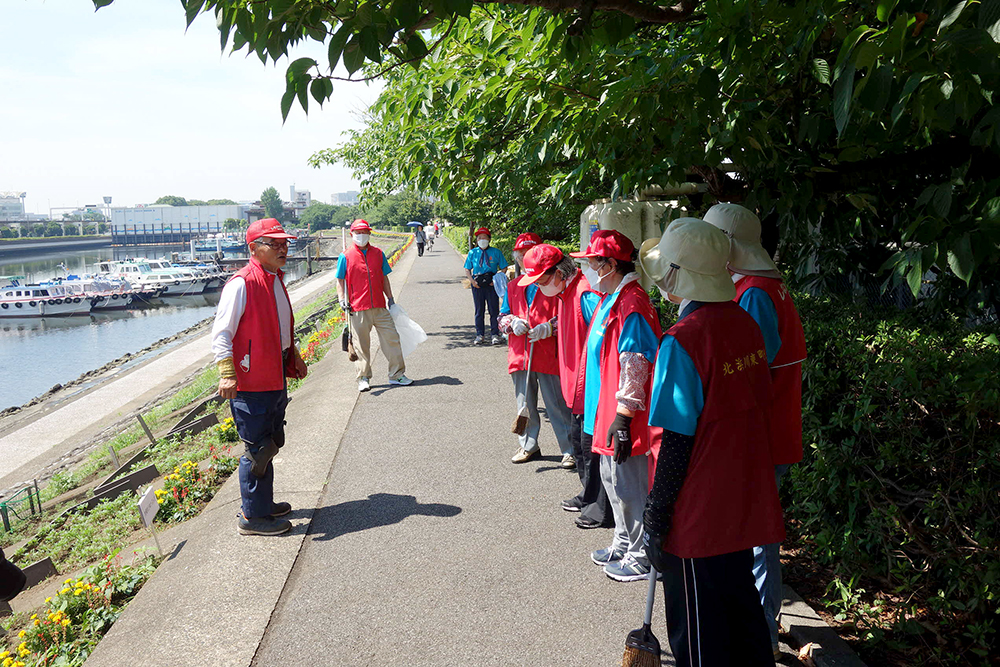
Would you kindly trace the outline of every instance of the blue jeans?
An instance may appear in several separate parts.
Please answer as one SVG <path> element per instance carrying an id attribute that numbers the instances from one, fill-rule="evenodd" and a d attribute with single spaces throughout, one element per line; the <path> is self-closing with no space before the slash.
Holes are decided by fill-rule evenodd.
<path id="1" fill-rule="evenodd" d="M 284 423 L 285 409 L 288 403 L 287 390 L 261 392 L 238 392 L 237 398 L 230 400 L 230 406 L 237 431 L 247 450 L 240 458 L 238 468 L 243 514 L 247 519 L 272 515 L 273 508 L 273 464 L 267 461 L 265 473 L 259 476 L 251 472 L 254 463 L 249 456 L 256 456 L 273 443 L 280 448 L 284 443 Z"/>
<path id="2" fill-rule="evenodd" d="M 471 291 L 473 295 L 475 311 L 475 327 L 477 336 L 483 336 L 485 329 L 485 312 L 488 306 L 490 317 L 490 323 L 491 335 L 496 336 L 500 334 L 498 325 L 499 309 L 499 298 L 496 291 L 491 284 L 484 288 L 472 287 Z"/>
<path id="3" fill-rule="evenodd" d="M 782 578 L 780 558 L 780 543 L 774 543 L 753 548 L 753 572 L 770 635 L 772 648 L 778 646 L 778 637 L 777 618 L 782 604 Z M 780 487 L 780 481 L 789 468 L 789 464 L 775 465 L 775 476 L 776 486 Z"/>

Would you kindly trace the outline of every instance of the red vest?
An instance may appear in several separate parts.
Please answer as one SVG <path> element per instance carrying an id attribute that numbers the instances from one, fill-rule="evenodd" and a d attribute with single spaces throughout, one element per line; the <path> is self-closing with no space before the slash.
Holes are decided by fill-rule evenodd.
<path id="1" fill-rule="evenodd" d="M 763 337 L 755 321 L 734 302 L 707 303 L 682 319 L 668 331 L 691 357 L 703 384 L 704 407 L 699 417 L 687 473 L 674 508 L 672 525 L 665 544 L 665 551 L 682 558 L 699 558 L 729 553 L 764 544 L 780 542 L 784 537 L 783 520 L 775 483 L 769 440 L 770 381 Z"/>
<path id="2" fill-rule="evenodd" d="M 536 291 L 530 307 L 527 301 L 527 287 L 522 284 L 523 275 L 508 283 L 507 291 L 508 304 L 512 314 L 529 322 L 530 328 L 557 316 L 558 298 L 544 296 L 540 290 Z M 557 354 L 557 337 L 551 336 L 535 342 L 531 368 L 534 372 L 555 375 L 559 373 Z M 527 334 L 518 336 L 512 333 L 508 334 L 508 373 L 528 370 L 530 347 Z"/>
<path id="3" fill-rule="evenodd" d="M 352 310 L 359 311 L 387 307 L 383 288 L 383 261 L 384 255 L 380 249 L 369 244 L 365 253 L 360 248 L 353 244 L 346 252 L 346 284 Z"/>
<path id="4" fill-rule="evenodd" d="M 781 346 L 770 366 L 772 385 L 773 409 L 771 417 L 773 463 L 777 465 L 798 463 L 803 458 L 801 401 L 802 397 L 802 362 L 806 357 L 806 345 L 803 327 L 789 291 L 781 279 L 751 276 L 747 276 L 736 282 L 737 302 L 747 290 L 753 287 L 760 288 L 767 293 L 776 309 Z"/>
<path id="5" fill-rule="evenodd" d="M 619 386 L 620 371 L 618 345 L 621 331 L 628 316 L 636 312 L 641 313 L 659 339 L 662 332 L 659 321 L 648 296 L 636 280 L 622 288 L 604 323 L 605 329 L 601 351 L 601 391 L 598 402 L 593 438 L 592 452 L 607 455 L 613 454 L 613 447 L 607 447 L 607 432 L 616 415 L 618 403 L 616 397 Z M 647 409 L 635 414 L 631 423 L 631 432 L 633 441 L 632 456 L 645 455 L 650 447 L 650 436 L 648 422 L 648 403 L 651 385 L 648 378 L 644 388 L 647 401 Z M 591 324 L 591 331 L 596 320 L 596 315 Z"/>
<path id="6" fill-rule="evenodd" d="M 580 270 L 568 281 L 564 290 L 559 296 L 557 336 L 558 340 L 558 357 L 560 382 L 564 399 L 573 414 L 584 414 L 584 390 L 585 384 L 582 380 L 584 375 L 587 333 L 588 328 L 581 311 L 581 298 L 584 293 L 591 290 L 588 282 Z"/>
<path id="7" fill-rule="evenodd" d="M 285 386 L 280 330 L 274 291 L 274 275 L 266 272 L 256 259 L 251 258 L 248 264 L 232 277 L 242 277 L 246 285 L 246 306 L 233 339 L 233 359 L 237 375 L 237 387 L 239 391 L 254 392 L 280 390 Z M 283 282 L 283 273 L 279 269 L 278 274 L 286 299 L 288 295 Z M 289 324 L 294 332 L 294 315 Z"/>

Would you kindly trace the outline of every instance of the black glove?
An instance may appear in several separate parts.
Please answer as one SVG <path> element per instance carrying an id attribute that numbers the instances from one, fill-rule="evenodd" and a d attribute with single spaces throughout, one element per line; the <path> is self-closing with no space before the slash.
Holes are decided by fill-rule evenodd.
<path id="1" fill-rule="evenodd" d="M 654 533 L 644 532 L 643 537 L 643 541 L 645 553 L 648 560 L 653 569 L 660 573 L 664 572 L 667 568 L 665 553 L 663 549 L 663 543 L 664 539 L 662 535 Z"/>
<path id="2" fill-rule="evenodd" d="M 615 463 L 620 464 L 624 463 L 629 457 L 632 451 L 632 438 L 630 427 L 633 418 L 622 414 L 616 414 L 616 418 L 611 424 L 608 430 L 607 445 L 609 448 L 613 447 L 614 451 L 613 458 Z"/>

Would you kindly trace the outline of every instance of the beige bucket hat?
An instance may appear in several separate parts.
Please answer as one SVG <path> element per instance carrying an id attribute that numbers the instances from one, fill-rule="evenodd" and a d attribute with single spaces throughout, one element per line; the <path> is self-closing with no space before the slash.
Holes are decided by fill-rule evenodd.
<path id="1" fill-rule="evenodd" d="M 731 244 L 729 259 L 729 268 L 738 273 L 778 271 L 777 267 L 761 244 L 761 223 L 754 213 L 742 206 L 730 203 L 722 203 L 712 206 L 704 216 L 705 221 L 721 230 L 729 237 Z"/>
<path id="2" fill-rule="evenodd" d="M 721 302 L 734 300 L 736 293 L 735 287 L 726 267 L 729 259 L 729 239 L 717 228 L 698 218 L 680 218 L 670 223 L 660 239 L 650 239 L 641 244 L 639 259 L 642 269 L 662 290 L 685 299 L 706 302 Z"/>

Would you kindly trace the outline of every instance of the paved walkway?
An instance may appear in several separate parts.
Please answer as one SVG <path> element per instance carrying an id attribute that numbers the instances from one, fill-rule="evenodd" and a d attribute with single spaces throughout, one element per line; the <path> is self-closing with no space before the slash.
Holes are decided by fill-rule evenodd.
<path id="1" fill-rule="evenodd" d="M 288 407 L 288 444 L 276 462 L 276 496 L 294 503 L 292 534 L 275 538 L 239 537 L 235 529 L 239 489 L 232 477 L 179 543 L 162 545 L 172 552 L 88 661 L 88 667 L 178 664 L 217 665 L 525 665 L 608 666 L 620 661 L 626 632 L 640 625 L 646 584 L 612 582 L 590 561 L 589 552 L 610 543 L 610 530 L 580 531 L 558 502 L 576 492 L 577 474 L 559 469 L 556 443 L 547 425 L 540 438 L 544 458 L 518 467 L 509 462 L 517 443 L 509 428 L 515 412 L 504 347 L 472 347 L 472 298 L 461 286 L 461 257 L 445 242 L 421 258 L 409 251 L 392 277 L 400 305 L 429 333 L 429 340 L 407 359 L 407 373 L 417 381 L 408 388 L 387 386 L 385 359 L 377 355 L 372 392 L 356 395 L 353 366 L 336 348 L 315 367 Z M 666 646 L 662 620 L 657 632 Z"/>

